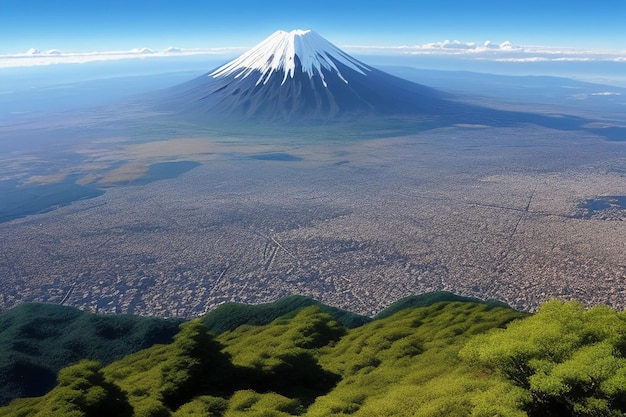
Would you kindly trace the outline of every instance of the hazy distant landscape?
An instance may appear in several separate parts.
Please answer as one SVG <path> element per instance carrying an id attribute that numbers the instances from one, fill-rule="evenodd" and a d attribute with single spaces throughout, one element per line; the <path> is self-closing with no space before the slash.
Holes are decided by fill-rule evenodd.
<path id="1" fill-rule="evenodd" d="M 549 116 L 564 112 L 589 121 L 580 129 L 560 129 L 531 124 L 503 126 L 482 124 L 430 125 L 428 119 L 410 124 L 391 120 L 359 125 L 282 129 L 236 127 L 228 131 L 197 126 L 120 104 L 57 113 L 50 111 L 5 116 L 1 124 L 0 187 L 3 197 L 0 203 L 0 311 L 29 300 L 59 303 L 97 312 L 186 317 L 197 316 L 226 301 L 267 302 L 288 294 L 299 294 L 370 316 L 402 297 L 438 289 L 504 301 L 527 311 L 554 297 L 626 308 L 624 249 L 626 207 L 623 92 L 619 87 L 572 83 L 575 95 L 566 96 L 560 79 L 547 79 L 534 90 L 522 86 L 537 79 L 510 77 L 520 83 L 519 96 L 493 88 L 498 76 L 468 75 L 482 81 L 484 96 L 471 95 L 473 101 L 504 109 L 537 110 Z M 429 72 L 430 81 L 459 75 Z M 532 104 L 559 93 L 539 108 Z M 481 90 L 478 80 L 468 90 Z"/>

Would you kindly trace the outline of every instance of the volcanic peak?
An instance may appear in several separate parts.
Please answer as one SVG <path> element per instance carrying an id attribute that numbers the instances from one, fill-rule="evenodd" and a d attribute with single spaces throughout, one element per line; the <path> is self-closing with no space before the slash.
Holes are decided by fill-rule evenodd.
<path id="1" fill-rule="evenodd" d="M 274 73 L 282 75 L 281 86 L 285 83 L 288 77 L 293 79 L 296 72 L 304 72 L 311 78 L 317 75 L 321 78 L 323 85 L 327 87 L 322 68 L 338 75 L 345 84 L 349 83 L 336 65 L 340 63 L 353 70 L 364 75 L 371 70 L 368 66 L 353 58 L 312 30 L 294 30 L 290 32 L 278 30 L 259 44 L 236 59 L 208 74 L 210 77 L 217 78 L 232 76 L 236 78 L 243 78 L 259 75 L 255 85 L 266 84 L 271 78 Z"/>

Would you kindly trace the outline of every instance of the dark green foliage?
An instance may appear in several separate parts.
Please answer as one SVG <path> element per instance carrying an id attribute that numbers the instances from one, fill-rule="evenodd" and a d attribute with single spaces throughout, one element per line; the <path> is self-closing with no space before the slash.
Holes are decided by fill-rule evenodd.
<path id="1" fill-rule="evenodd" d="M 329 316 L 312 307 L 303 310 L 293 319 L 280 319 L 267 326 L 243 326 L 235 332 L 226 332 L 216 341 L 199 319 L 183 324 L 173 343 L 166 345 L 159 345 L 126 357 L 108 366 L 105 373 L 110 378 L 116 381 L 129 396 L 129 401 L 139 415 L 149 415 L 166 411 L 180 415 L 187 415 L 205 407 L 196 399 L 217 397 L 226 398 L 239 391 L 252 389 L 256 392 L 264 393 L 258 407 L 268 399 L 265 393 L 272 391 L 301 411 L 300 404 L 309 403 L 317 396 L 329 390 L 337 381 L 339 377 L 321 368 L 314 355 L 312 346 L 323 346 L 337 340 L 345 333 L 345 329 Z M 210 413 L 220 416 L 217 404 Z M 233 344 L 222 349 L 225 343 Z"/>
<path id="2" fill-rule="evenodd" d="M 491 308 L 496 307 L 511 308 L 506 304 L 496 300 L 481 300 L 477 298 L 460 296 L 446 291 L 436 291 L 418 295 L 406 297 L 395 302 L 375 316 L 374 319 L 382 319 L 391 316 L 399 311 L 409 308 L 424 307 L 428 307 L 436 303 L 443 302 L 464 302 L 484 304 Z"/>
<path id="3" fill-rule="evenodd" d="M 292 318 L 305 307 L 316 306 L 322 311 L 329 314 L 337 321 L 347 328 L 353 328 L 358 327 L 370 321 L 370 318 L 326 305 L 307 297 L 292 295 L 268 304 L 250 305 L 238 303 L 228 303 L 221 305 L 201 318 L 210 331 L 216 334 L 220 334 L 226 331 L 235 329 L 243 324 L 254 325 L 265 325 L 280 317 Z"/>
<path id="4" fill-rule="evenodd" d="M 99 315 L 83 312 L 77 309 L 63 306 L 35 303 L 30 303 L 18 306 L 0 315 L 0 380 L 5 382 L 0 385 L 0 405 L 5 404 L 13 398 L 42 395 L 54 387 L 57 372 L 62 368 L 83 359 L 97 360 L 102 363 L 109 363 L 126 355 L 158 343 L 170 342 L 178 327 L 179 321 L 120 315 Z"/>
<path id="5" fill-rule="evenodd" d="M 56 375 L 52 368 L 44 363 L 38 364 L 38 357 L 33 358 L 29 355 L 17 354 L 9 352 L 0 352 L 0 382 L 0 396 L 3 404 L 9 403 L 10 399 L 30 396 L 41 395 L 51 389 L 56 383 Z"/>
<path id="6" fill-rule="evenodd" d="M 348 330 L 344 327 L 329 314 L 315 306 L 302 309 L 289 323 L 292 329 L 285 334 L 290 336 L 295 346 L 306 349 L 320 348 L 340 339 Z"/>

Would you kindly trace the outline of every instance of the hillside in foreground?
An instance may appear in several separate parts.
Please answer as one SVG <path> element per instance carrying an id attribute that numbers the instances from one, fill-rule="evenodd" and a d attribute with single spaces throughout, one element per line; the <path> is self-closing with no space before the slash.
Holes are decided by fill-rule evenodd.
<path id="1" fill-rule="evenodd" d="M 59 371 L 57 386 L 42 397 L 18 399 L 0 410 L 0 415 L 11 417 L 44 416 L 332 416 L 619 416 L 626 412 L 626 316 L 607 307 L 584 308 L 577 302 L 555 301 L 546 302 L 535 315 L 527 315 L 504 306 L 468 301 L 441 301 L 428 306 L 400 308 L 389 316 L 368 321 L 350 329 L 315 304 L 261 325 L 244 324 L 219 334 L 211 333 L 202 318 L 185 322 L 171 343 L 157 344 L 105 365 L 87 359 Z"/>
<path id="2" fill-rule="evenodd" d="M 61 369 L 82 359 L 89 359 L 105 364 L 158 343 L 170 343 L 183 320 L 152 318 L 129 315 L 105 315 L 88 313 L 71 307 L 37 303 L 25 303 L 0 315 L 0 382 L 0 407 L 15 398 L 41 396 L 56 386 L 56 375 Z M 235 329 L 241 325 L 265 325 L 280 317 L 292 317 L 305 307 L 314 306 L 329 314 L 347 328 L 354 328 L 369 322 L 371 318 L 326 305 L 307 297 L 292 295 L 267 304 L 250 305 L 239 303 L 226 303 L 204 315 L 202 321 L 209 331 L 216 334 Z M 450 301 L 471 300 L 446 292 L 433 292 L 401 299 L 380 314 L 387 314 L 409 306 L 426 306 L 439 301 Z"/>

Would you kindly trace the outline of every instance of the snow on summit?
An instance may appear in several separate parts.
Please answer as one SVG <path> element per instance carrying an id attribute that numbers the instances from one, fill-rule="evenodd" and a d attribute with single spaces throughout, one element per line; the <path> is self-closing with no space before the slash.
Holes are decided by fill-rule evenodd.
<path id="1" fill-rule="evenodd" d="M 213 78 L 232 76 L 243 79 L 249 76 L 259 76 L 256 85 L 267 83 L 273 75 L 282 76 L 282 81 L 281 85 L 285 83 L 288 77 L 293 78 L 297 70 L 306 73 L 310 78 L 318 76 L 322 79 L 323 85 L 327 87 L 322 69 L 335 72 L 345 83 L 349 83 L 342 75 L 336 64 L 341 63 L 349 68 L 362 74 L 370 70 L 368 66 L 353 58 L 312 30 L 294 30 L 290 32 L 279 30 L 251 49 L 236 59 L 226 64 L 209 74 Z"/>
<path id="2" fill-rule="evenodd" d="M 174 112 L 191 119 L 199 118 L 204 123 L 227 124 L 233 122 L 275 123 L 300 124 L 309 122 L 328 123 L 343 120 L 357 120 L 367 117 L 387 117 L 391 115 L 434 115 L 438 117 L 443 113 L 457 113 L 459 105 L 443 98 L 441 93 L 431 88 L 393 76 L 359 61 L 341 50 L 311 30 L 295 30 L 290 32 L 278 31 L 239 57 L 212 71 L 164 91 L 151 100 L 159 111 Z"/>

